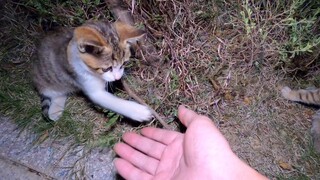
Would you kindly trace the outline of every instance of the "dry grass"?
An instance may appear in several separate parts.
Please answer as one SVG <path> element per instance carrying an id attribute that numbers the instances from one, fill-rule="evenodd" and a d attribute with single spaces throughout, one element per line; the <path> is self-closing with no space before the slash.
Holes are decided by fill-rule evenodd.
<path id="1" fill-rule="evenodd" d="M 144 26 L 157 51 L 154 59 L 148 59 L 148 52 L 144 52 L 146 59 L 132 60 L 132 67 L 128 69 L 126 78 L 132 88 L 152 107 L 172 125 L 176 124 L 174 121 L 177 114 L 177 105 L 183 104 L 200 113 L 211 117 L 229 141 L 234 151 L 245 161 L 260 172 L 273 179 L 317 179 L 320 175 L 320 157 L 313 151 L 310 137 L 311 117 L 315 110 L 310 108 L 284 100 L 280 95 L 278 89 L 278 85 L 288 84 L 298 87 L 305 87 L 319 84 L 318 72 L 319 64 L 316 60 L 320 54 L 307 52 L 305 39 L 297 30 L 293 31 L 293 22 L 289 17 L 295 17 L 292 13 L 298 13 L 291 4 L 298 1 L 275 2 L 271 1 L 210 1 L 172 0 L 170 1 L 135 1 L 136 5 L 132 7 L 137 24 Z M 124 131 L 137 130 L 144 126 L 157 126 L 157 121 L 146 125 L 132 124 L 118 116 L 108 117 L 109 113 L 95 107 L 80 95 L 69 99 L 67 106 L 67 112 L 64 119 L 56 124 L 48 124 L 41 119 L 37 96 L 29 85 L 26 70 L 32 60 L 31 55 L 35 50 L 35 40 L 44 29 L 50 29 L 57 25 L 66 26 L 75 26 L 90 18 L 106 18 L 111 19 L 104 3 L 99 5 L 82 3 L 76 6 L 60 5 L 50 5 L 59 15 L 44 12 L 40 13 L 34 9 L 10 1 L 3 7 L 6 12 L 14 12 L 11 17 L 8 13 L 1 19 L 4 23 L 11 22 L 3 30 L 4 45 L 1 50 L 1 81 L 5 83 L 1 87 L 0 101 L 7 99 L 7 104 L 1 103 L 1 113 L 16 119 L 25 119 L 38 129 L 42 138 L 51 137 L 72 136 L 80 142 L 95 146 L 110 145 L 117 141 Z M 314 43 L 314 53 L 319 44 L 309 40 L 318 40 L 320 31 L 313 29 L 313 38 L 308 39 L 310 44 Z M 21 108 L 15 105 L 7 106 L 14 100 L 20 103 Z M 116 91 L 119 96 L 129 98 L 124 92 Z M 300 37 L 301 42 L 293 41 L 293 35 Z M 25 19 L 17 19 L 23 14 Z M 16 57 L 24 57 L 22 62 Z M 21 115 L 30 112 L 30 116 Z M 131 6 L 131 1 L 127 0 L 128 5 Z M 117 121 L 116 125 L 112 124 L 113 120 Z M 310 3 L 305 6 L 316 6 Z M 297 21 L 302 18 L 297 16 Z M 298 60 L 299 66 L 295 65 Z"/>

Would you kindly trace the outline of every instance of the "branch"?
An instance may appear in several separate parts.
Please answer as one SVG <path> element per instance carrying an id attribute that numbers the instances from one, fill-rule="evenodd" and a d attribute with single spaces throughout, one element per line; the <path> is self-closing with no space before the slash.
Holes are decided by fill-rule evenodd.
<path id="1" fill-rule="evenodd" d="M 131 90 L 129 86 L 123 78 L 122 80 L 122 84 L 125 90 L 129 95 L 130 96 L 134 99 L 141 104 L 142 104 L 148 107 L 151 111 L 155 118 L 158 119 L 158 120 L 165 129 L 171 129 L 169 125 L 161 118 L 159 114 L 154 111 L 156 110 L 154 110 L 149 106 L 139 97 Z"/>

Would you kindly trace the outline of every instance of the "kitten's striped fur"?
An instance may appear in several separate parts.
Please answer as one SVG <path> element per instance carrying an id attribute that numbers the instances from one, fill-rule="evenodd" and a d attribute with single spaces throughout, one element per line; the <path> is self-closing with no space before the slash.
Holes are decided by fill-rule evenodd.
<path id="1" fill-rule="evenodd" d="M 320 89 L 313 89 L 307 90 L 309 89 L 292 90 L 288 87 L 283 87 L 285 88 L 282 88 L 281 92 L 283 96 L 284 97 L 289 100 L 299 102 L 305 103 L 307 104 L 320 105 Z"/>
<path id="2" fill-rule="evenodd" d="M 282 88 L 281 92 L 283 97 L 289 100 L 313 105 L 317 105 L 320 106 L 320 89 L 309 89 L 292 90 L 288 87 L 287 86 L 283 88 Z M 312 121 L 311 134 L 312 136 L 314 147 L 317 152 L 320 153 L 320 110 L 318 110 L 314 116 L 313 114 Z"/>
<path id="3" fill-rule="evenodd" d="M 134 102 L 121 99 L 105 91 L 106 82 L 111 82 L 121 78 L 124 70 L 124 62 L 128 61 L 130 56 L 130 45 L 143 37 L 144 32 L 121 22 L 116 22 L 112 24 L 106 21 L 99 21 L 97 22 L 89 22 L 79 27 L 72 29 L 72 28 L 51 34 L 43 39 L 38 50 L 38 62 L 35 63 L 33 71 L 33 81 L 41 97 L 41 102 L 43 114 L 52 120 L 58 120 L 62 115 L 67 97 L 71 93 L 78 91 L 83 91 L 94 103 L 128 117 L 134 120 L 141 121 L 150 120 L 152 116 L 150 110 L 144 106 Z"/>

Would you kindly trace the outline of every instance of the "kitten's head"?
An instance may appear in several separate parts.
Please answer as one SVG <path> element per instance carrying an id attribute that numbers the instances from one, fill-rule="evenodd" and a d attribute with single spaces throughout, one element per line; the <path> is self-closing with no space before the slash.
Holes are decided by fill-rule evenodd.
<path id="1" fill-rule="evenodd" d="M 116 22 L 112 24 L 103 20 L 98 22 L 91 22 L 79 27 L 75 29 L 74 33 L 74 37 L 76 41 L 80 57 L 83 61 L 90 69 L 93 72 L 101 76 L 105 80 L 111 82 L 119 79 L 122 77 L 124 70 L 124 63 L 129 60 L 131 55 L 130 50 L 130 46 L 138 40 L 142 38 L 145 33 L 141 30 L 137 29 L 134 27 L 121 22 Z"/>

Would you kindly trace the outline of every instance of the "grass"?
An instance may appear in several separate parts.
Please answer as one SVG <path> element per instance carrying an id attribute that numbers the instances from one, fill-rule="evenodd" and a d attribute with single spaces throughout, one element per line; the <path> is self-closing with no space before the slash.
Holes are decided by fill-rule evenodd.
<path id="1" fill-rule="evenodd" d="M 1 66 L 0 70 L 2 86 L 0 88 L 0 103 L 1 114 L 11 117 L 22 129 L 31 129 L 39 135 L 38 139 L 40 142 L 49 137 L 53 138 L 72 137 L 76 143 L 84 143 L 93 146 L 110 146 L 119 140 L 120 135 L 116 136 L 109 132 L 118 116 L 107 122 L 106 121 L 109 112 L 100 110 L 80 95 L 69 98 L 63 117 L 56 123 L 46 121 L 41 115 L 40 100 L 31 82 L 30 74 L 28 70 L 31 66 L 32 62 L 35 57 L 36 45 L 38 41 L 43 35 L 43 31 L 52 30 L 59 26 L 75 26 L 84 22 L 83 16 L 87 17 L 104 18 L 110 18 L 106 6 L 97 1 L 93 2 L 85 1 L 79 3 L 79 6 L 73 6 L 71 1 L 60 4 L 56 2 L 55 4 L 50 1 L 27 1 L 22 3 L 7 1 L 2 8 L 5 13 L 1 20 L 2 27 L 7 23 L 11 24 L 2 30 L 5 31 L 3 43 L 7 45 L 1 47 Z M 99 13 L 104 10 L 108 13 Z M 98 120 L 102 124 L 96 124 Z M 101 4 L 98 6 L 94 3 Z"/>
<path id="2" fill-rule="evenodd" d="M 151 1 L 135 1 L 134 16 L 136 22 L 148 32 L 149 38 L 156 50 L 154 56 L 149 56 L 148 52 L 144 52 L 146 58 L 131 63 L 126 77 L 134 91 L 160 114 L 164 116 L 171 125 L 176 124 L 177 106 L 183 104 L 199 113 L 210 116 L 229 141 L 234 151 L 251 166 L 272 179 L 316 179 L 320 174 L 320 156 L 313 151 L 310 135 L 311 117 L 315 110 L 285 100 L 279 95 L 278 86 L 284 84 L 299 88 L 319 84 L 319 44 L 320 40 L 319 21 L 319 2 L 301 0 L 279 1 L 255 0 L 233 1 L 229 0 L 207 1 L 203 0 L 193 1 L 188 0 L 158 1 Z M 33 60 L 37 42 L 45 32 L 60 26 L 76 26 L 90 19 L 112 19 L 105 3 L 101 1 L 48 1 L 30 0 L 22 2 L 7 1 L 2 8 L 4 14 L 0 21 L 3 43 L 0 49 L 0 82 L 0 113 L 13 119 L 23 128 L 33 129 L 39 136 L 38 143 L 48 138 L 72 137 L 76 143 L 84 144 L 88 147 L 109 147 L 119 140 L 124 131 L 136 131 L 145 126 L 158 126 L 157 122 L 146 124 L 133 124 L 118 115 L 95 106 L 80 94 L 69 98 L 63 118 L 56 123 L 45 122 L 40 113 L 40 101 L 31 84 L 28 70 Z M 125 92 L 116 91 L 118 96 L 129 99 Z M 126 2 L 131 7 L 131 0 Z M 285 164 L 292 168 L 285 169 Z"/>

